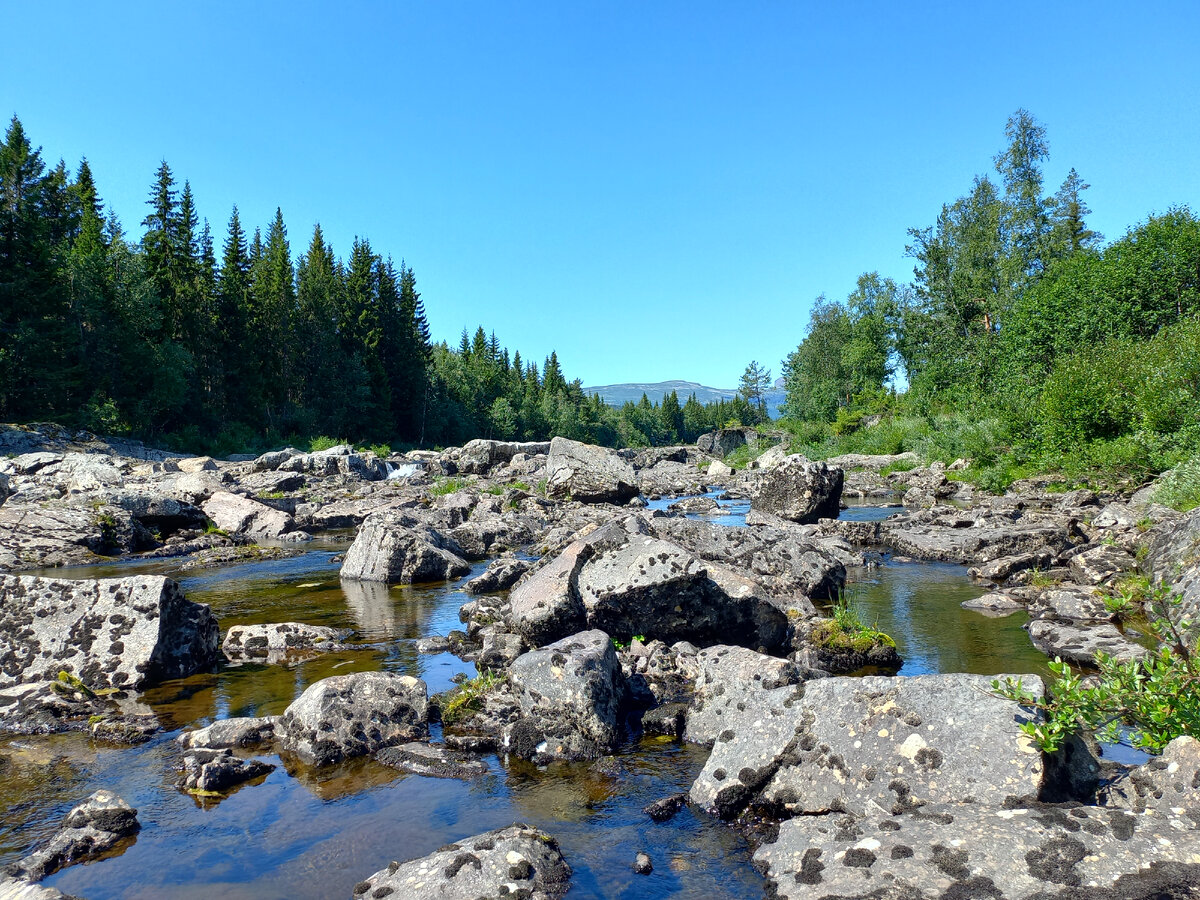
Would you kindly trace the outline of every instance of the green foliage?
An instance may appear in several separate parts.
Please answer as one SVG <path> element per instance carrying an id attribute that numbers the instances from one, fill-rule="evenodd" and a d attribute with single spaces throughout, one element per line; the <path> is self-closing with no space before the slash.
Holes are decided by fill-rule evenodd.
<path id="1" fill-rule="evenodd" d="M 809 639 L 815 646 L 835 651 L 850 651 L 864 653 L 879 645 L 895 647 L 895 642 L 890 636 L 878 630 L 877 625 L 867 626 L 862 620 L 858 604 L 848 595 L 842 594 L 835 603 L 831 611 L 831 618 L 819 622 L 810 633 Z"/>
<path id="2" fill-rule="evenodd" d="M 349 442 L 342 440 L 323 435 L 312 438 L 310 442 L 310 451 L 315 453 L 329 449 Z"/>
<path id="3" fill-rule="evenodd" d="M 1165 473 L 1156 487 L 1153 495 L 1155 502 L 1168 506 L 1182 512 L 1186 512 L 1200 506 L 1200 456 L 1194 456 L 1179 464 Z"/>
<path id="4" fill-rule="evenodd" d="M 511 482 L 510 487 L 517 490 L 528 492 L 531 490 L 530 486 L 522 481 L 519 480 Z"/>
<path id="5" fill-rule="evenodd" d="M 435 496 L 444 496 L 457 492 L 467 485 L 466 479 L 455 477 L 439 477 L 429 489 L 429 493 Z"/>
<path id="6" fill-rule="evenodd" d="M 489 670 L 462 684 L 449 693 L 442 705 L 441 714 L 442 722 L 447 725 L 452 725 L 465 719 L 482 709 L 484 699 L 488 694 L 497 689 L 505 682 L 505 675 Z"/>
<path id="7" fill-rule="evenodd" d="M 1156 753 L 1179 735 L 1200 735 L 1200 672 L 1196 658 L 1197 644 L 1194 623 L 1179 614 L 1180 599 L 1157 587 L 1148 600 L 1149 629 L 1160 642 L 1159 648 L 1138 660 L 1120 661 L 1099 653 L 1096 659 L 1099 674 L 1086 680 L 1058 658 L 1050 666 L 1054 679 L 1043 701 L 1036 700 L 1016 679 L 994 680 L 991 688 L 999 695 L 1041 711 L 1045 721 L 1025 723 L 1021 729 L 1048 753 L 1057 749 L 1068 736 L 1083 731 L 1095 732 L 1102 741 L 1114 743 L 1124 737 L 1136 746 Z"/>

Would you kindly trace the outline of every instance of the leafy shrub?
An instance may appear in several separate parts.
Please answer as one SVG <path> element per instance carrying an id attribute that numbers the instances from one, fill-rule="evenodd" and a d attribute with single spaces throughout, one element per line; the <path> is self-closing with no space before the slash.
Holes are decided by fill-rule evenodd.
<path id="1" fill-rule="evenodd" d="M 314 453 L 330 449 L 333 447 L 349 442 L 339 439 L 337 439 L 322 435 L 314 438 L 310 441 L 310 451 Z"/>
<path id="2" fill-rule="evenodd" d="M 1155 501 L 1182 512 L 1186 512 L 1200 505 L 1200 456 L 1196 456 L 1179 464 L 1164 475 L 1155 489 L 1153 495 Z"/>

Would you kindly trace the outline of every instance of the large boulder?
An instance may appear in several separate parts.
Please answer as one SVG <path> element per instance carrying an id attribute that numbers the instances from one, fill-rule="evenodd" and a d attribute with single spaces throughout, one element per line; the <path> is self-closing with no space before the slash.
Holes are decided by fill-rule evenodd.
<path id="1" fill-rule="evenodd" d="M 558 556 L 511 591 L 509 623 L 514 630 L 535 646 L 547 644 L 583 630 L 587 627 L 587 614 L 579 590 L 578 580 L 580 571 L 593 554 L 593 546 L 583 541 L 575 541 Z"/>
<path id="2" fill-rule="evenodd" d="M 1086 623 L 1060 622 L 1047 619 L 1036 619 L 1029 622 L 1026 626 L 1033 644 L 1039 650 L 1053 658 L 1060 658 L 1078 666 L 1097 668 L 1096 654 L 1102 652 L 1121 661 L 1126 661 L 1140 658 L 1146 654 L 1146 648 L 1127 637 L 1110 623 Z"/>
<path id="3" fill-rule="evenodd" d="M 757 440 L 758 436 L 756 431 L 752 428 L 731 428 L 717 430 L 700 436 L 697 440 L 696 445 L 699 450 L 703 452 L 719 458 L 723 458 L 749 442 Z"/>
<path id="4" fill-rule="evenodd" d="M 432 528 L 407 514 L 392 510 L 385 510 L 367 517 L 344 558 L 341 573 L 342 578 L 389 583 L 417 583 L 453 579 L 469 573 L 470 565 L 461 557 L 457 545 Z"/>
<path id="5" fill-rule="evenodd" d="M 188 601 L 177 583 L 164 577 L 143 575 L 125 578 L 74 581 L 27 576 L 0 576 L 0 685 L 55 680 L 64 670 L 92 690 L 111 687 L 139 689 L 152 681 L 186 676 L 215 664 L 219 640 L 219 626 L 209 606 Z"/>
<path id="6" fill-rule="evenodd" d="M 777 650 L 787 637 L 787 614 L 785 605 L 774 600 L 755 582 L 731 567 L 706 563 L 672 543 L 641 535 L 632 535 L 620 545 L 603 550 L 586 563 L 578 575 L 578 587 L 589 627 L 598 628 L 624 640 L 639 634 L 670 642 L 684 640 L 703 645 L 726 643 Z"/>
<path id="7" fill-rule="evenodd" d="M 618 712 L 624 696 L 624 682 L 620 665 L 608 634 L 598 630 L 589 630 L 523 654 L 512 663 L 508 674 L 513 694 L 522 716 L 506 730 L 505 742 L 511 752 L 522 758 L 550 758 L 571 759 L 594 758 L 610 751 L 618 738 Z"/>
<path id="8" fill-rule="evenodd" d="M 114 556 L 134 548 L 137 536 L 132 516 L 121 507 L 101 502 L 97 505 L 68 504 L 62 501 L 22 502 L 18 495 L 0 506 L 0 570 L 13 570 L 95 563 L 98 556 Z"/>
<path id="9" fill-rule="evenodd" d="M 546 471 L 547 495 L 552 498 L 567 498 L 586 503 L 606 502 L 620 504 L 638 495 L 638 480 L 633 468 L 628 462 L 609 449 L 581 443 L 560 437 L 556 437 L 551 441 Z"/>
<path id="10" fill-rule="evenodd" d="M 1019 557 L 1028 554 L 1061 553 L 1071 546 L 1071 534 L 1066 520 L 1023 515 L 1018 512 L 1011 515 L 936 509 L 892 517 L 879 524 L 878 540 L 905 555 L 923 559 L 972 564 L 988 563 L 1006 557 Z"/>
<path id="11" fill-rule="evenodd" d="M 765 874 L 769 896 L 807 900 L 814 897 L 899 898 L 906 900 L 941 900 L 945 898 L 993 898 L 997 900 L 1033 900 L 1037 898 L 1191 898 L 1200 879 L 1200 837 L 1193 822 L 1179 818 L 1134 815 L 1119 809 L 1083 806 L 1068 808 L 1035 804 L 1014 808 L 991 804 L 932 804 L 907 815 L 893 816 L 876 809 L 863 820 L 843 815 L 800 817 L 781 824 L 776 840 L 759 848 L 753 859 Z"/>
<path id="12" fill-rule="evenodd" d="M 518 454 L 535 455 L 548 453 L 550 449 L 550 442 L 510 442 L 482 439 L 469 441 L 460 451 L 456 460 L 459 471 L 464 474 L 486 475 L 495 467 L 509 463 Z"/>
<path id="13" fill-rule="evenodd" d="M 844 475 L 843 469 L 822 463 L 812 463 L 799 454 L 794 454 L 773 467 L 760 473 L 751 486 L 751 507 L 797 523 L 814 523 L 821 518 L 836 518 L 839 514 Z"/>
<path id="14" fill-rule="evenodd" d="M 379 672 L 360 672 L 327 678 L 310 685 L 286 710 L 275 728 L 283 749 L 310 764 L 319 766 L 374 753 L 383 748 L 423 738 L 428 734 L 428 696 L 425 681 L 409 676 Z"/>
<path id="15" fill-rule="evenodd" d="M 219 528 L 232 534 L 243 534 L 255 540 L 279 540 L 294 529 L 294 522 L 291 515 L 249 498 L 222 491 L 213 494 L 202 505 L 203 512 Z"/>
<path id="16" fill-rule="evenodd" d="M 839 810 L 860 814 L 879 806 L 897 813 L 931 803 L 992 802 L 1038 795 L 1044 776 L 1043 757 L 1019 728 L 1033 713 L 990 693 L 990 677 L 955 674 L 898 678 L 880 677 L 820 679 L 804 683 L 803 689 L 783 688 L 753 695 L 727 724 L 728 741 L 719 736 L 711 755 L 691 791 L 692 800 L 722 815 L 732 815 L 752 800 L 782 815 L 804 815 Z M 1037 698 L 1045 691 L 1039 678 L 1024 675 L 1021 683 Z"/>
<path id="17" fill-rule="evenodd" d="M 354 887 L 354 900 L 387 897 L 408 900 L 475 900 L 482 897 L 521 897 L 530 900 L 555 900 L 566 892 L 571 872 L 554 839 L 545 833 L 525 825 L 515 825 L 466 838 L 448 845 L 425 857 L 401 864 L 394 862 Z"/>
<path id="18" fill-rule="evenodd" d="M 10 867 L 7 873 L 34 883 L 67 866 L 96 859 L 108 854 L 139 831 L 140 827 L 137 817 L 137 810 L 131 807 L 120 797 L 108 790 L 97 790 L 85 801 L 69 811 L 61 828 L 42 849 L 35 851 Z"/>

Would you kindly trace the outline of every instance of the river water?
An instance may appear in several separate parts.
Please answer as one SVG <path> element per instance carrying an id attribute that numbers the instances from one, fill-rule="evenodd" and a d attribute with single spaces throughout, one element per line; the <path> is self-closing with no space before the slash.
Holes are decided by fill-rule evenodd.
<path id="1" fill-rule="evenodd" d="M 289 666 L 226 665 L 216 672 L 164 684 L 143 696 L 165 730 L 138 748 L 111 747 L 78 734 L 0 739 L 0 865 L 11 861 L 54 833 L 67 809 L 100 787 L 112 789 L 138 809 L 142 828 L 133 845 L 117 857 L 64 870 L 45 883 L 85 898 L 349 898 L 356 883 L 393 861 L 420 857 L 456 839 L 523 820 L 557 836 L 574 871 L 569 898 L 664 897 L 756 898 L 765 895 L 762 880 L 750 864 L 751 847 L 735 829 L 685 809 L 669 822 L 656 825 L 641 809 L 667 794 L 688 790 L 708 751 L 653 737 L 619 748 L 616 767 L 561 763 L 544 769 L 488 756 L 489 774 L 473 783 L 404 775 L 366 759 L 325 769 L 287 768 L 279 757 L 262 756 L 279 767 L 260 783 L 248 785 L 219 801 L 196 799 L 178 790 L 178 733 L 224 717 L 278 714 L 314 680 L 369 669 L 421 676 L 432 694 L 451 687 L 453 676 L 475 670 L 450 654 L 420 655 L 416 639 L 460 627 L 457 611 L 468 598 L 453 585 L 416 587 L 342 583 L 332 557 L 346 546 L 314 542 L 302 556 L 193 573 L 179 572 L 176 562 L 132 563 L 58 571 L 60 577 L 98 577 L 160 571 L 178 578 L 189 598 L 210 604 L 223 626 L 291 620 L 354 630 L 355 645 Z M 962 601 L 982 593 L 959 566 L 893 561 L 885 555 L 875 566 L 852 572 L 851 594 L 864 619 L 893 635 L 906 662 L 901 674 L 962 671 L 985 673 L 1045 672 L 1045 661 L 1021 629 L 1024 613 L 994 620 L 959 608 Z M 746 506 L 732 501 L 715 521 L 736 526 L 744 521 Z M 652 875 L 634 875 L 631 864 L 641 849 L 654 859 Z M 882 517 L 895 508 L 862 507 L 846 511 L 846 517 Z"/>

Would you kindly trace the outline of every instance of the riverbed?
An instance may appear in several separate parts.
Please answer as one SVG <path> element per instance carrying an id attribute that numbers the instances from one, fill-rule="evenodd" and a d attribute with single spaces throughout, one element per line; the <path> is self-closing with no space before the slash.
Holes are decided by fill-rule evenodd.
<path id="1" fill-rule="evenodd" d="M 450 688 L 456 675 L 474 675 L 474 667 L 449 654 L 418 655 L 416 640 L 459 627 L 458 608 L 469 599 L 458 585 L 394 586 L 339 581 L 335 557 L 346 545 L 316 541 L 300 557 L 235 565 L 201 572 L 180 572 L 177 562 L 128 563 L 55 572 L 58 577 L 98 577 L 157 571 L 178 578 L 189 598 L 211 605 L 222 626 L 291 620 L 352 630 L 354 645 L 287 666 L 225 664 L 218 671 L 160 685 L 142 697 L 165 728 L 148 743 L 132 748 L 104 745 L 80 734 L 5 738 L 0 748 L 0 865 L 11 861 L 52 834 L 69 808 L 100 787 L 112 789 L 138 809 L 142 829 L 133 845 L 114 858 L 64 870 L 45 883 L 92 900 L 159 897 L 302 898 L 349 897 L 355 884 L 392 861 L 422 856 L 456 839 L 523 820 L 557 836 L 574 871 L 569 897 L 670 897 L 754 898 L 764 896 L 763 881 L 750 864 L 751 847 L 737 829 L 685 809 L 668 823 L 655 824 L 641 811 L 647 803 L 688 789 L 708 754 L 700 748 L 652 737 L 621 747 L 613 759 L 597 764 L 558 764 L 545 768 L 488 756 L 489 774 L 473 782 L 406 776 L 367 759 L 323 769 L 287 768 L 279 757 L 259 755 L 278 767 L 264 779 L 219 800 L 195 798 L 178 790 L 180 753 L 173 739 L 181 732 L 225 717 L 279 714 L 311 683 L 331 675 L 380 669 L 424 678 L 431 694 Z M 894 636 L 906 663 L 900 673 L 963 672 L 1045 672 L 1045 661 L 1022 630 L 1024 613 L 994 620 L 960 608 L 961 601 L 983 593 L 961 566 L 895 561 L 885 554 L 851 575 L 850 595 L 864 619 Z M 733 500 L 715 520 L 732 526 L 744 523 L 745 505 Z M 630 870 L 637 851 L 649 852 L 655 871 L 646 877 Z M 847 511 L 847 518 L 889 515 L 895 508 L 861 507 Z"/>

